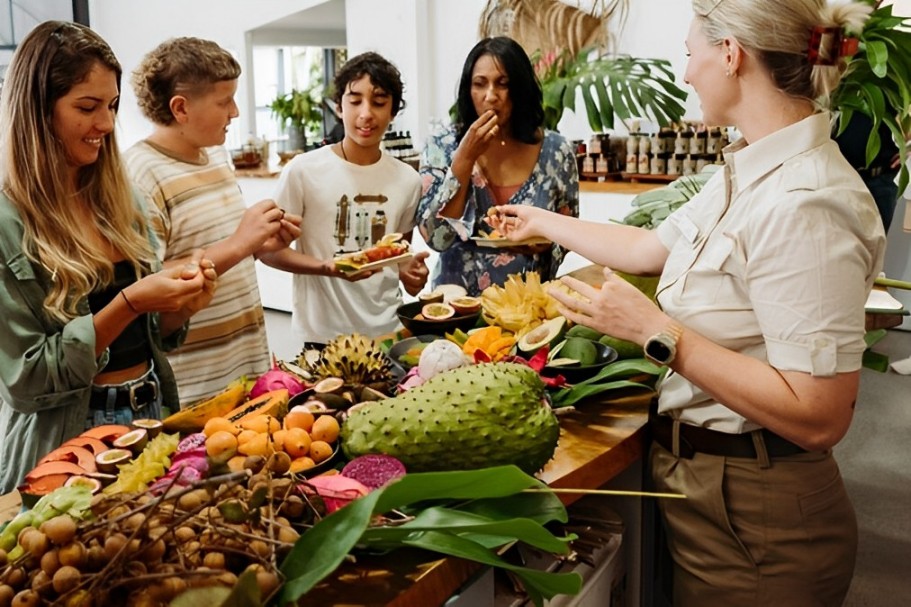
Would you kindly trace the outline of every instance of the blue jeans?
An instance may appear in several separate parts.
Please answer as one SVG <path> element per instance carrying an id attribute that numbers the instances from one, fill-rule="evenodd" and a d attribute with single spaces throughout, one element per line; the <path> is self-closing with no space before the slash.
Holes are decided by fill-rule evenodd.
<path id="1" fill-rule="evenodd" d="M 152 381 L 158 386 L 156 398 L 138 410 L 134 410 L 131 406 L 115 406 L 118 393 L 125 387 L 136 381 L 116 385 L 94 386 L 92 399 L 97 402 L 100 397 L 100 393 L 104 393 L 105 404 L 104 409 L 98 408 L 90 408 L 86 422 L 85 429 L 107 424 L 116 424 L 129 426 L 134 419 L 160 419 L 162 415 L 162 392 L 160 388 L 160 382 L 152 366 L 146 374 L 138 379 Z"/>

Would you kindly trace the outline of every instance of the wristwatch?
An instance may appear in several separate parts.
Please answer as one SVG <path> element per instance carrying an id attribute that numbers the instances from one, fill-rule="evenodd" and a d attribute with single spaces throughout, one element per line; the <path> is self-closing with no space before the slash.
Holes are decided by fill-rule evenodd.
<path id="1" fill-rule="evenodd" d="M 643 347 L 646 358 L 659 365 L 668 365 L 675 359 L 677 351 L 677 344 L 683 333 L 683 327 L 674 321 L 671 321 L 664 330 L 653 336 L 647 339 Z"/>

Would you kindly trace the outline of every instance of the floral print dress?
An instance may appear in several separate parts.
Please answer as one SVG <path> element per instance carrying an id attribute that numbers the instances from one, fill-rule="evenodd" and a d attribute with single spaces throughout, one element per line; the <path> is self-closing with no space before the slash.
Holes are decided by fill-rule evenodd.
<path id="1" fill-rule="evenodd" d="M 531 255 L 518 254 L 506 249 L 477 246 L 471 239 L 491 229 L 483 220 L 489 208 L 497 203 L 494 192 L 476 163 L 473 169 L 464 214 L 459 220 L 442 217 L 440 211 L 461 186 L 450 170 L 453 156 L 458 146 L 454 128 L 447 127 L 432 135 L 422 153 L 420 169 L 423 185 L 422 197 L 417 210 L 416 223 L 429 247 L 441 253 L 431 276 L 432 287 L 442 284 L 460 284 L 474 297 L 493 284 L 502 285 L 510 274 L 522 274 L 527 271 L 538 271 L 542 281 L 553 280 L 566 252 L 556 244 L 543 253 Z M 528 204 L 566 215 L 578 216 L 579 210 L 577 165 L 574 149 L 560 134 L 546 130 L 537 162 L 529 177 L 508 200 L 508 204 Z"/>

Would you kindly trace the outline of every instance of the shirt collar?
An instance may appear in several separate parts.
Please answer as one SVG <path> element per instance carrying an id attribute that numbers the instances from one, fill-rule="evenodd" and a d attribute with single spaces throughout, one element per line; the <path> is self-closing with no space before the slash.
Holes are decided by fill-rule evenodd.
<path id="1" fill-rule="evenodd" d="M 831 140 L 830 117 L 829 112 L 818 112 L 798 122 L 777 131 L 750 144 L 741 139 L 725 147 L 723 151 L 726 166 L 730 168 L 734 196 L 747 189 L 754 183 L 792 158 L 817 147 Z"/>

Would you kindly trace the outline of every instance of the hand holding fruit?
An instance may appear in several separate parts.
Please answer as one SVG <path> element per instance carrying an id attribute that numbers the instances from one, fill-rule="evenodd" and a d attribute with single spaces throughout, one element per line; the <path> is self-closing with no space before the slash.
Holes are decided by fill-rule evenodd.
<path id="1" fill-rule="evenodd" d="M 541 236 L 545 236 L 542 227 L 547 220 L 548 211 L 529 205 L 503 205 L 490 207 L 484 221 L 503 237 L 515 241 Z M 545 244 L 545 248 L 551 246 Z"/>
<path id="2" fill-rule="evenodd" d="M 605 280 L 601 287 L 597 288 L 569 276 L 563 276 L 560 280 L 572 293 L 553 288 L 548 291 L 558 302 L 560 313 L 572 322 L 590 327 L 602 333 L 642 345 L 648 337 L 658 332 L 667 325 L 668 319 L 652 300 L 629 282 L 615 275 L 612 270 L 604 268 Z"/>
<path id="3" fill-rule="evenodd" d="M 171 312 L 186 311 L 194 313 L 209 304 L 216 290 L 217 273 L 213 262 L 203 257 L 204 252 L 201 248 L 192 253 L 190 260 L 180 265 L 171 265 L 156 273 L 144 277 L 124 290 L 131 307 L 136 313 L 157 312 Z"/>

